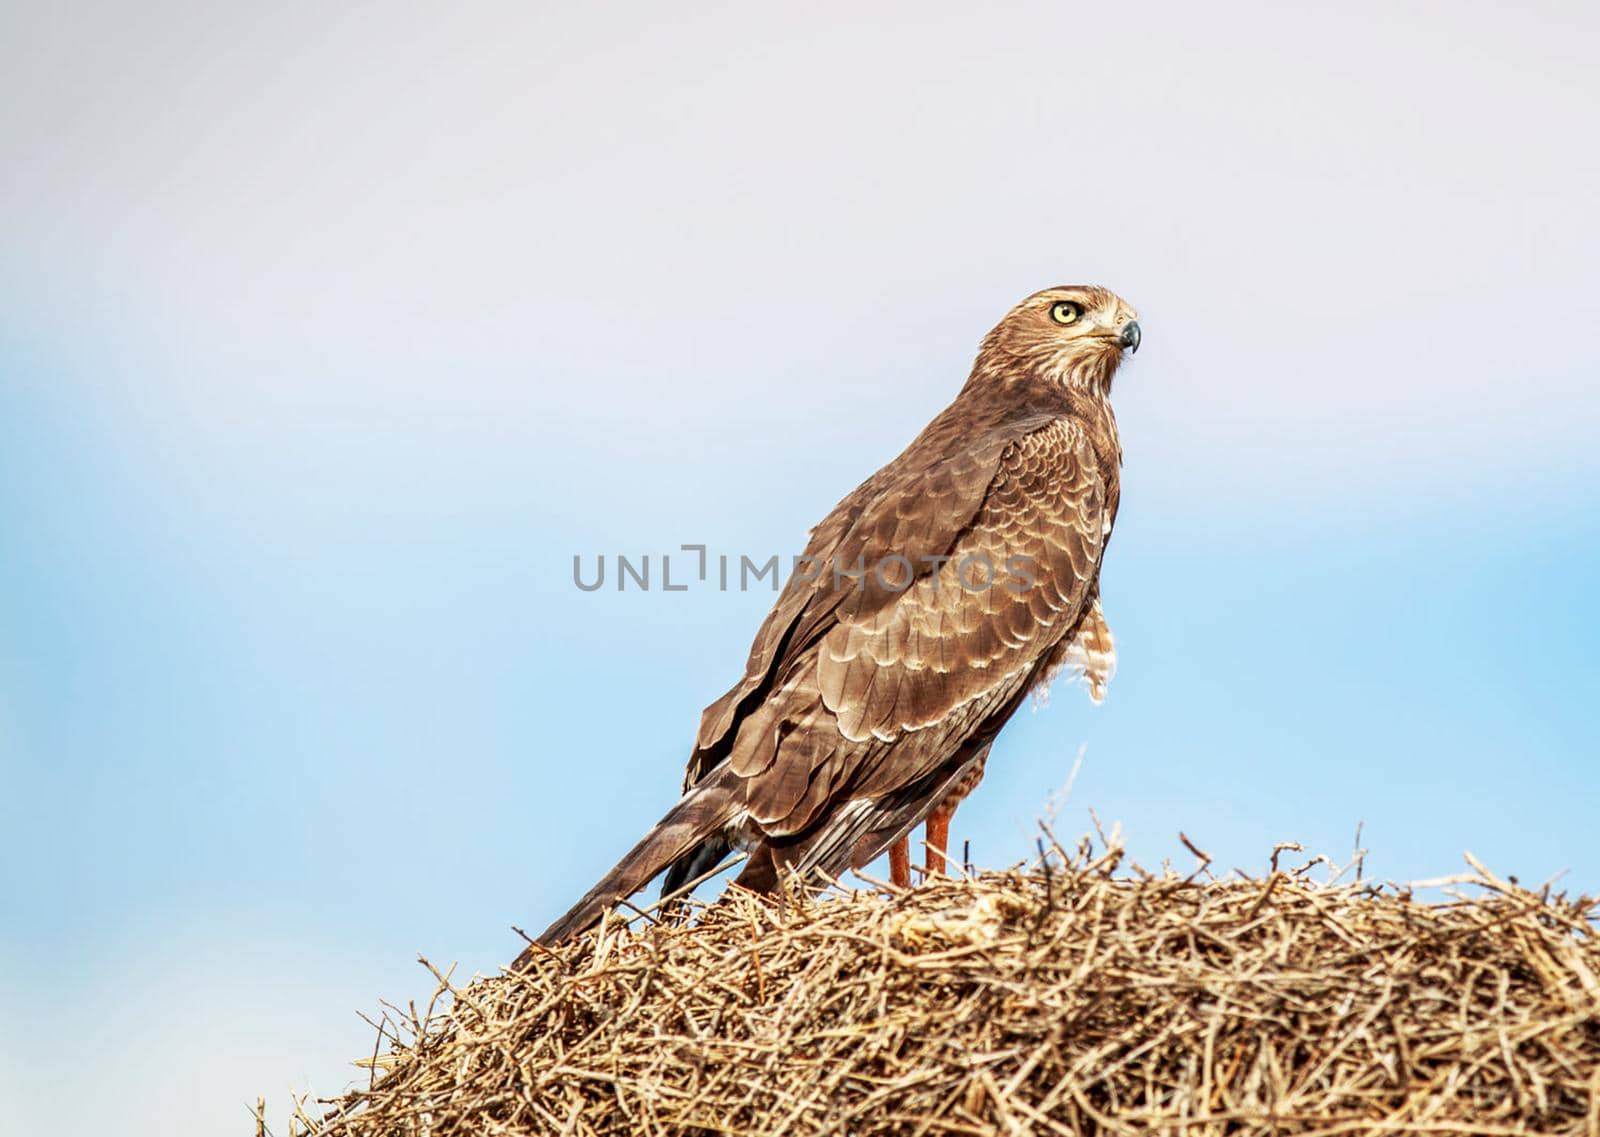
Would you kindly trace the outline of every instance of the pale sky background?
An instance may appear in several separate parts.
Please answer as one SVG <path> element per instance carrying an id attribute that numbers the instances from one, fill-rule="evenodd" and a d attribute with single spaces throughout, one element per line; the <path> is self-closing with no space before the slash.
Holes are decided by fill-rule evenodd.
<path id="1" fill-rule="evenodd" d="M 280 1133 L 289 1091 L 338 1092 L 372 1037 L 355 1013 L 432 990 L 414 955 L 490 972 L 594 880 L 673 800 L 698 710 L 735 679 L 770 594 L 577 592 L 572 555 L 660 553 L 690 541 L 737 555 L 797 552 L 806 530 L 956 393 L 981 335 L 1019 297 L 1049 283 L 1103 282 L 1139 307 L 1146 343 L 1116 389 L 1126 456 L 1124 507 L 1103 578 L 1122 669 L 1103 708 L 1068 687 L 1009 727 L 954 833 L 986 867 L 1026 857 L 1035 819 L 1087 744 L 1063 831 L 1120 820 L 1136 857 L 1182 859 L 1180 828 L 1227 865 L 1260 866 L 1280 839 L 1344 857 L 1362 821 L 1372 872 L 1399 880 L 1454 872 L 1467 848 L 1507 873 L 1599 891 L 1600 616 L 1600 153 L 1593 141 L 1600 18 L 1588 4 L 1118 5 L 492 5 L 0 3 L 0 824 L 0 1133 L 244 1133 L 258 1092 Z"/>

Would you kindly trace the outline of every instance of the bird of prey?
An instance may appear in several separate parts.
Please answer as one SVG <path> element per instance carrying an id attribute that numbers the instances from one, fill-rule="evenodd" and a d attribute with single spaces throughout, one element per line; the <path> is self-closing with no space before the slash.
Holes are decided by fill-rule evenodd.
<path id="1" fill-rule="evenodd" d="M 1121 449 L 1110 400 L 1113 377 L 1142 334 L 1133 308 L 1104 287 L 1066 285 L 1037 292 L 1014 307 L 984 338 L 969 377 L 955 399 L 901 453 L 842 500 L 812 532 L 806 551 L 755 638 L 742 680 L 704 711 L 680 800 L 608 874 L 538 938 L 549 945 L 583 930 L 665 870 L 669 892 L 700 876 L 736 847 L 750 854 L 736 882 L 757 891 L 772 891 L 783 873 L 842 875 L 897 847 L 892 871 L 907 884 L 903 840 L 920 822 L 929 821 L 930 868 L 943 851 L 950 810 L 976 783 L 994 737 L 1023 701 L 1066 668 L 1080 670 L 1097 697 L 1115 657 L 1099 603 L 1099 573 L 1118 508 Z"/>

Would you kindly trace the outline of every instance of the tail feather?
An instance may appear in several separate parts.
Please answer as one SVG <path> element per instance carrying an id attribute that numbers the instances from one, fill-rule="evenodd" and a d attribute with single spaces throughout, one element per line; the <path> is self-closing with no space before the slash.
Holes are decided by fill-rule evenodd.
<path id="1" fill-rule="evenodd" d="M 603 913 L 647 884 L 650 880 L 725 827 L 736 812 L 738 797 L 733 791 L 739 780 L 727 770 L 719 777 L 714 775 L 694 787 L 581 899 L 537 938 L 537 944 L 550 946 L 597 923 Z M 531 948 L 520 955 L 513 968 L 522 967 L 531 957 Z"/>
<path id="2" fill-rule="evenodd" d="M 660 894 L 665 897 L 677 892 L 716 868 L 733 849 L 733 843 L 724 836 L 712 836 L 703 841 L 670 865 L 663 878 Z"/>

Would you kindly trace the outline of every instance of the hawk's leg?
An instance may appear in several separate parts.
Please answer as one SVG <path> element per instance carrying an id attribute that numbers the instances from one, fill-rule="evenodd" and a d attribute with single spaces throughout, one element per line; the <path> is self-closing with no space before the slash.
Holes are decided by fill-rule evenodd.
<path id="1" fill-rule="evenodd" d="M 909 837 L 903 836 L 892 844 L 889 851 L 890 859 L 890 878 L 893 885 L 898 888 L 909 888 L 911 883 L 909 849 Z"/>
<path id="2" fill-rule="evenodd" d="M 947 806 L 942 804 L 931 811 L 926 820 L 927 837 L 926 842 L 926 872 L 928 877 L 944 874 L 946 869 L 946 850 L 948 842 L 950 821 L 955 809 L 954 805 Z"/>

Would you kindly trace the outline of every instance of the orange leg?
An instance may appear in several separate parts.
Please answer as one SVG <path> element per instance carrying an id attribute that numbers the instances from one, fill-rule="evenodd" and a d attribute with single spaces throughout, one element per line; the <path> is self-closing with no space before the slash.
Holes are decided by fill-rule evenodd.
<path id="1" fill-rule="evenodd" d="M 897 888 L 909 888 L 911 881 L 910 875 L 909 842 L 908 837 L 902 837 L 890 847 L 890 873 L 891 883 Z"/>
<path id="2" fill-rule="evenodd" d="M 954 807 L 947 809 L 942 806 L 935 808 L 926 818 L 926 867 L 928 877 L 945 873 L 947 860 L 946 855 L 950 821 L 954 812 Z"/>

